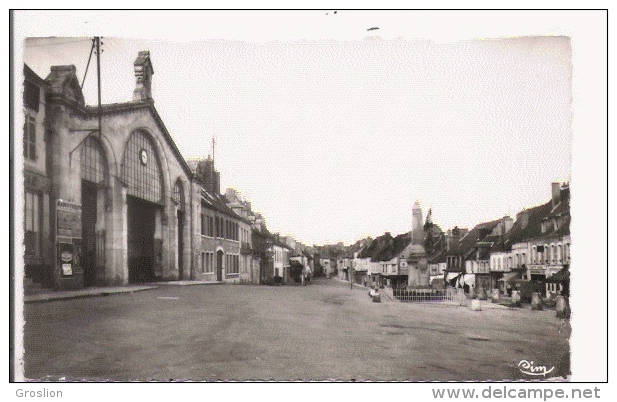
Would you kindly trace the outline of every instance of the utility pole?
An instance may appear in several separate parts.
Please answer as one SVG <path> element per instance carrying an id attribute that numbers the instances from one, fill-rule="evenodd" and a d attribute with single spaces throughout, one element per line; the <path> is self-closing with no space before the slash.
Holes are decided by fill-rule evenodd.
<path id="1" fill-rule="evenodd" d="M 215 186 L 216 188 L 215 181 L 214 173 L 215 149 L 215 138 L 213 135 L 212 140 L 212 153 L 211 174 L 210 176 L 211 180 L 211 186 L 212 184 L 211 190 L 214 195 L 215 191 Z"/>
<path id="2" fill-rule="evenodd" d="M 97 62 L 97 69 L 98 103 L 98 126 L 99 138 L 101 138 L 102 132 L 101 133 L 102 128 L 101 101 L 101 80 L 100 57 L 101 52 L 100 47 L 101 42 L 100 41 L 100 37 L 96 36 L 95 39 L 96 44 Z"/>

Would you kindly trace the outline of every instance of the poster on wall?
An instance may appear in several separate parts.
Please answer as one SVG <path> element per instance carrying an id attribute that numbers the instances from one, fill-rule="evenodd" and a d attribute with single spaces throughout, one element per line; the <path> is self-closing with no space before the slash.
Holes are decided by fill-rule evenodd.
<path id="1" fill-rule="evenodd" d="M 61 272 L 62 276 L 72 276 L 73 273 L 74 248 L 72 243 L 58 243 L 58 262 L 61 268 Z"/>
<path id="2" fill-rule="evenodd" d="M 57 201 L 57 237 L 74 238 L 81 238 L 81 206 L 76 204 L 71 203 L 60 200 Z"/>

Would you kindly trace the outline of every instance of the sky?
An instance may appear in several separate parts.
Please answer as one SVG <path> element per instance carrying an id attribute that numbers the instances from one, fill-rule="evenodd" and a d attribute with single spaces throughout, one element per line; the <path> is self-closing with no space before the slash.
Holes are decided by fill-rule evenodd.
<path id="1" fill-rule="evenodd" d="M 411 207 L 416 200 L 444 230 L 457 226 L 468 228 L 549 201 L 551 182 L 572 181 L 573 52 L 566 22 L 571 22 L 571 15 L 521 12 L 421 11 L 378 12 L 318 10 L 285 12 L 277 11 L 126 12 L 25 12 L 15 25 L 25 26 L 23 38 L 56 36 L 24 41 L 23 60 L 44 79 L 52 65 L 74 64 L 82 80 L 90 52 L 92 31 L 103 36 L 101 63 L 103 103 L 130 101 L 135 84 L 132 64 L 140 50 L 149 50 L 154 70 L 152 89 L 156 108 L 185 159 L 212 154 L 212 137 L 216 139 L 215 162 L 221 173 L 221 188 L 235 187 L 265 218 L 270 230 L 293 236 L 304 244 L 351 243 L 366 236 L 403 233 L 411 229 Z M 96 64 L 93 58 L 83 87 L 87 104 L 96 105 Z M 182 32 L 161 28 L 160 19 L 185 18 Z M 36 23 L 43 18 L 55 28 L 39 31 Z"/>

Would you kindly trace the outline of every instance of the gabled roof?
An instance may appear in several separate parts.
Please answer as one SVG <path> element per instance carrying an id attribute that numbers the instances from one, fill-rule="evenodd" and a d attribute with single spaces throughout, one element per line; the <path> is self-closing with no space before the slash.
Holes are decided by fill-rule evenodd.
<path id="1" fill-rule="evenodd" d="M 400 234 L 393 239 L 388 232 L 383 241 L 382 245 L 371 257 L 371 261 L 388 261 L 392 259 L 398 255 L 410 244 L 412 240 L 411 236 L 411 232 L 406 232 L 408 233 Z"/>
<path id="2" fill-rule="evenodd" d="M 257 227 L 252 227 L 252 235 L 255 236 L 259 236 L 265 238 L 273 239 L 274 237 L 268 230 L 265 226 L 262 226 L 261 229 L 255 228 Z"/>
<path id="3" fill-rule="evenodd" d="M 435 252 L 435 253 L 428 257 L 428 261 L 431 263 L 435 264 L 439 263 L 443 263 L 447 261 L 446 255 L 446 251 L 444 250 L 439 250 Z"/>
<path id="4" fill-rule="evenodd" d="M 365 238 L 367 239 L 362 239 L 357 241 L 357 242 L 350 246 L 349 246 L 346 254 L 346 258 L 354 258 L 355 253 L 359 254 L 373 242 L 374 241 L 370 238 Z"/>
<path id="5" fill-rule="evenodd" d="M 32 81 L 36 84 L 42 87 L 48 87 L 49 83 L 35 73 L 28 65 L 24 63 L 24 79 Z"/>
<path id="6" fill-rule="evenodd" d="M 505 244 L 507 249 L 511 248 L 512 244 L 536 237 L 542 236 L 541 227 L 541 222 L 550 212 L 552 205 L 551 201 L 547 202 L 547 203 L 521 211 L 518 215 L 516 220 L 508 234 L 507 233 Z"/>
<path id="7" fill-rule="evenodd" d="M 511 250 L 513 244 L 522 242 L 536 238 L 551 236 L 561 236 L 570 234 L 570 211 L 569 188 L 562 188 L 561 193 L 562 200 L 554 209 L 551 201 L 522 211 L 517 215 L 517 219 L 502 241 L 498 241 L 492 246 L 491 251 L 507 251 Z M 556 231 L 551 225 L 543 234 L 542 229 L 542 222 L 548 219 L 565 215 L 565 221 Z"/>
<path id="8" fill-rule="evenodd" d="M 237 214 L 225 203 L 225 199 L 222 195 L 218 194 L 214 194 L 206 191 L 202 188 L 201 194 L 201 198 L 202 204 L 204 204 L 209 208 L 219 212 L 232 218 L 241 221 L 250 225 L 252 223 L 241 216 Z"/>
<path id="9" fill-rule="evenodd" d="M 155 107 L 153 100 L 148 100 L 144 101 L 136 101 L 121 103 L 106 104 L 101 106 L 101 111 L 103 115 L 136 110 L 145 109 L 149 110 L 161 132 L 167 144 L 189 178 L 196 177 L 177 147 L 172 137 Z M 98 108 L 93 106 L 85 106 L 85 112 L 89 114 L 95 114 L 98 112 Z"/>
<path id="10" fill-rule="evenodd" d="M 466 259 L 470 259 L 476 249 L 478 241 L 485 241 L 490 242 L 494 237 L 490 235 L 493 230 L 501 221 L 501 219 L 482 223 L 477 225 L 463 237 L 461 238 L 457 252 Z"/>
<path id="11" fill-rule="evenodd" d="M 361 252 L 359 253 L 358 258 L 371 258 L 373 261 L 373 256 L 377 254 L 387 243 L 388 239 L 392 239 L 390 233 L 385 233 L 385 234 L 374 239 L 367 247 L 363 248 Z"/>
<path id="12" fill-rule="evenodd" d="M 83 94 L 76 73 L 76 68 L 72 65 L 67 66 L 52 66 L 50 73 L 45 80 L 49 86 L 51 96 L 59 101 L 70 103 L 75 113 L 79 113 L 87 116 L 96 116 L 99 111 L 98 106 L 91 106 L 85 105 Z M 189 178 L 194 176 L 192 172 L 176 145 L 154 105 L 154 101 L 150 99 L 143 101 L 136 101 L 106 104 L 102 105 L 100 110 L 102 115 L 134 111 L 144 109 L 149 110 L 161 132 L 167 144 Z"/>

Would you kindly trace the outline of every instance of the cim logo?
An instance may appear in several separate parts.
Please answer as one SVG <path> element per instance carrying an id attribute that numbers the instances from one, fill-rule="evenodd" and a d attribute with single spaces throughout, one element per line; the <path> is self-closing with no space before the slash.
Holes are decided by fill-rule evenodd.
<path id="1" fill-rule="evenodd" d="M 518 365 L 520 371 L 525 374 L 535 376 L 545 376 L 553 371 L 555 367 L 554 366 L 547 370 L 547 366 L 535 366 L 533 361 L 530 362 L 526 360 L 521 360 Z"/>

